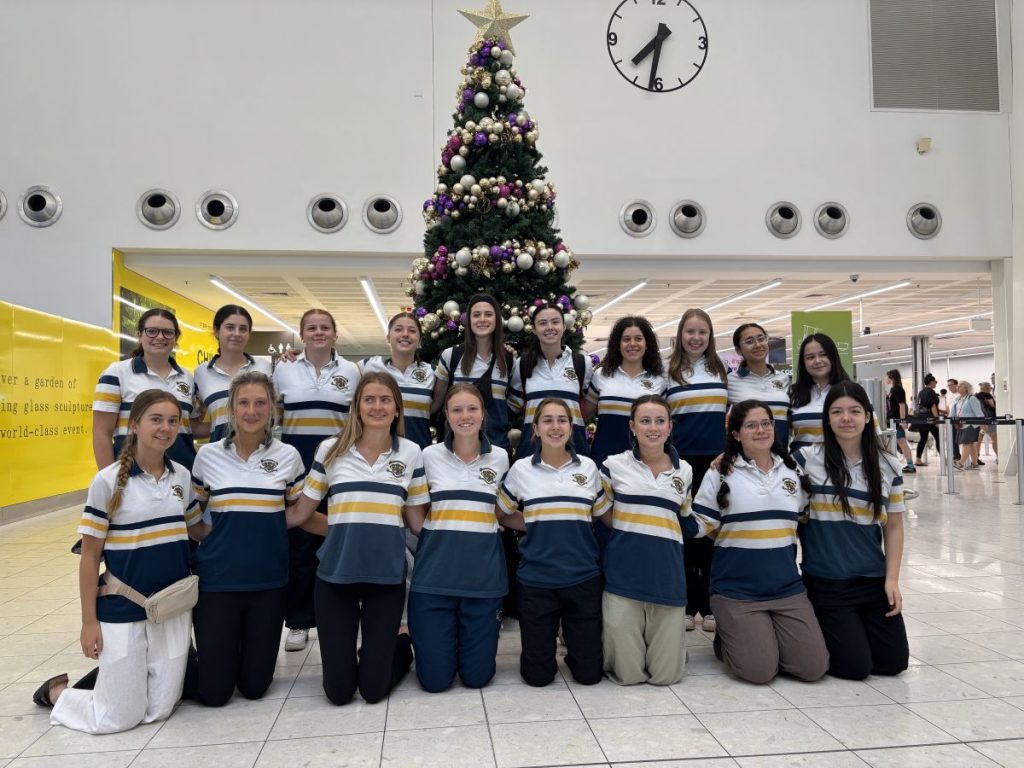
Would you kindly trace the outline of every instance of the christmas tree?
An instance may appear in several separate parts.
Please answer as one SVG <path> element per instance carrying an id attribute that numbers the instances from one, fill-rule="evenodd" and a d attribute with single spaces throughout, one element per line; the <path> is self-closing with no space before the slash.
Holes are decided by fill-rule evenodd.
<path id="1" fill-rule="evenodd" d="M 508 30 L 527 16 L 503 13 L 499 0 L 489 0 L 484 11 L 459 11 L 478 26 L 477 41 L 471 46 L 457 91 L 457 108 L 441 154 L 436 191 L 422 206 L 427 228 L 424 240 L 424 255 L 414 260 L 409 289 L 423 332 L 422 356 L 434 362 L 442 350 L 461 342 L 468 299 L 475 293 L 490 293 L 502 306 L 507 343 L 518 349 L 532 331 L 531 310 L 545 303 L 560 305 L 565 317 L 567 346 L 579 351 L 585 326 L 590 322 L 589 300 L 567 282 L 578 262 L 559 237 L 555 222 L 556 189 L 548 180 L 537 146 L 539 127 L 523 106 L 526 90 L 514 66 L 514 50 Z"/>

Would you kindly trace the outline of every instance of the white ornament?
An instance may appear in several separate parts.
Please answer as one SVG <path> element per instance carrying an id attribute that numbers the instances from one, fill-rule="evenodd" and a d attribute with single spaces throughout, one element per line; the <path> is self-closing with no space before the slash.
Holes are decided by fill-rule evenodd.
<path id="1" fill-rule="evenodd" d="M 495 75 L 495 81 L 501 86 L 508 86 L 512 81 L 510 73 L 505 69 L 500 69 Z"/>
<path id="2" fill-rule="evenodd" d="M 553 260 L 554 266 L 561 269 L 566 268 L 570 262 L 570 257 L 567 251 L 560 251 L 554 255 Z"/>
<path id="3" fill-rule="evenodd" d="M 415 294 L 421 295 L 426 292 L 427 286 L 426 282 L 422 280 L 415 281 L 414 290 Z"/>
<path id="4" fill-rule="evenodd" d="M 533 257 L 526 253 L 521 253 L 516 259 L 516 263 L 519 268 L 524 271 L 528 270 L 532 267 L 534 262 Z"/>
<path id="5" fill-rule="evenodd" d="M 534 179 L 530 184 L 534 190 L 535 190 L 539 193 L 543 192 L 545 188 L 545 181 L 542 179 Z"/>
<path id="6" fill-rule="evenodd" d="M 511 101 L 516 101 L 520 99 L 523 93 L 520 87 L 513 83 L 508 86 L 504 95 Z"/>
<path id="7" fill-rule="evenodd" d="M 476 180 L 471 174 L 467 174 L 462 176 L 459 183 L 461 183 L 464 189 L 469 189 L 476 184 Z"/>
<path id="8" fill-rule="evenodd" d="M 451 316 L 454 312 L 457 318 L 459 314 L 459 303 L 453 300 L 448 300 L 443 306 L 443 313 L 448 316 Z"/>
<path id="9" fill-rule="evenodd" d="M 501 57 L 502 49 L 497 46 L 491 46 L 490 53 L 491 57 L 497 59 Z"/>
<path id="10" fill-rule="evenodd" d="M 475 106 L 481 109 L 484 109 L 488 107 L 490 102 L 489 97 L 485 92 L 479 92 L 475 94 L 473 101 Z"/>
<path id="11" fill-rule="evenodd" d="M 535 263 L 534 269 L 540 276 L 544 276 L 549 273 L 551 268 L 549 262 L 545 261 L 539 261 Z"/>
<path id="12" fill-rule="evenodd" d="M 502 51 L 499 57 L 499 60 L 502 66 L 506 67 L 510 66 L 513 62 L 514 57 L 511 51 L 506 49 Z"/>
<path id="13" fill-rule="evenodd" d="M 468 268 L 460 266 L 456 268 L 455 273 L 460 277 L 468 275 Z"/>
<path id="14" fill-rule="evenodd" d="M 522 331 L 524 327 L 524 322 L 522 318 L 517 315 L 508 318 L 505 322 L 506 328 L 511 332 L 517 333 Z"/>
<path id="15" fill-rule="evenodd" d="M 518 203 L 514 201 L 509 203 L 506 209 L 506 212 L 509 217 L 515 217 L 519 215 L 520 211 L 520 207 Z"/>
<path id="16" fill-rule="evenodd" d="M 472 253 L 468 247 L 463 247 L 457 251 L 455 258 L 456 264 L 460 267 L 467 267 L 472 262 L 473 258 Z"/>
<path id="17" fill-rule="evenodd" d="M 456 172 L 460 172 L 464 170 L 467 164 L 465 158 L 460 155 L 456 155 L 451 158 L 450 162 L 450 166 L 452 170 Z"/>
<path id="18" fill-rule="evenodd" d="M 590 300 L 588 296 L 582 294 L 578 294 L 574 299 L 573 303 L 577 310 L 583 310 L 587 309 L 590 305 Z"/>

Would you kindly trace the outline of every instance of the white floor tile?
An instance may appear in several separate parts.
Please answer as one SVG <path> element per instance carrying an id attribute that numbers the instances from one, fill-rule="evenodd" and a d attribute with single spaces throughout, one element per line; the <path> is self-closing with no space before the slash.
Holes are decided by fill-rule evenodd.
<path id="1" fill-rule="evenodd" d="M 810 683 L 782 677 L 777 678 L 769 686 L 796 707 L 803 708 L 828 706 L 832 707 L 883 704 L 891 704 L 892 700 L 865 682 L 845 680 L 827 676 L 817 681 Z"/>
<path id="2" fill-rule="evenodd" d="M 874 768 L 991 768 L 997 764 L 965 745 L 951 744 L 938 746 L 909 747 L 860 751 L 856 754 Z"/>
<path id="3" fill-rule="evenodd" d="M 278 699 L 251 701 L 236 698 L 227 706 L 213 709 L 195 704 L 181 705 L 148 746 L 159 748 L 235 743 L 266 740 L 282 707 L 283 701 Z"/>
<path id="4" fill-rule="evenodd" d="M 591 720 L 590 724 L 601 748 L 610 762 L 619 762 L 646 760 L 661 760 L 724 756 L 728 754 L 696 717 L 692 715 L 670 715 L 665 716 L 631 717 Z"/>
<path id="5" fill-rule="evenodd" d="M 956 741 L 953 737 L 900 705 L 818 708 L 805 711 L 808 716 L 850 749 L 864 749 L 876 747 L 923 745 Z"/>
<path id="6" fill-rule="evenodd" d="M 552 722 L 499 724 L 491 726 L 490 731 L 498 768 L 523 768 L 527 766 L 550 765 L 570 765 L 584 763 L 605 763 L 605 756 L 587 723 L 582 721 L 558 721 Z"/>
<path id="7" fill-rule="evenodd" d="M 914 638 L 911 648 L 911 655 L 927 664 L 937 664 L 942 665 L 963 662 L 998 660 L 1006 660 L 1004 656 L 995 651 L 978 645 L 954 635 L 944 635 L 940 636 Z"/>
<path id="8" fill-rule="evenodd" d="M 566 687 L 532 688 L 525 686 L 503 686 L 489 687 L 482 690 L 488 723 L 519 723 L 582 719 L 583 715 L 573 696 Z"/>
<path id="9" fill-rule="evenodd" d="M 988 694 L 963 682 L 937 667 L 919 665 L 910 667 L 898 676 L 873 676 L 868 678 L 867 683 L 897 703 L 939 701 L 953 701 L 967 699 L 987 698 Z"/>
<path id="10" fill-rule="evenodd" d="M 1024 735 L 1024 711 L 1000 699 L 991 698 L 982 700 L 918 703 L 906 704 L 907 708 L 954 736 L 961 741 L 1014 738 Z"/>
<path id="11" fill-rule="evenodd" d="M 687 709 L 677 696 L 669 688 L 650 685 L 619 686 L 606 679 L 597 685 L 587 686 L 570 682 L 569 688 L 585 718 L 590 719 L 614 717 L 621 717 L 625 714 L 634 716 L 689 714 Z"/>
<path id="12" fill-rule="evenodd" d="M 383 756 L 381 762 L 382 768 L 403 768 L 407 766 L 436 766 L 446 768 L 485 768 L 495 765 L 494 753 L 487 725 L 454 727 L 440 727 L 427 730 L 388 731 L 384 737 Z"/>
<path id="13" fill-rule="evenodd" d="M 851 752 L 827 752 L 825 753 L 810 753 L 770 756 L 736 758 L 741 768 L 819 768 L 824 765 L 830 768 L 865 768 L 866 763 Z"/>
<path id="14" fill-rule="evenodd" d="M 307 738 L 305 737 L 344 735 L 359 733 L 384 732 L 387 703 L 368 704 L 362 700 L 358 696 L 344 706 L 335 706 L 328 701 L 325 696 L 292 698 L 285 701 L 270 733 L 269 740 Z"/>
<path id="15" fill-rule="evenodd" d="M 1005 768 L 1018 768 L 1024 764 L 1024 737 L 1012 740 L 974 743 L 968 745 Z"/>
<path id="16" fill-rule="evenodd" d="M 252 768 L 263 747 L 263 741 L 251 742 L 161 749 L 157 748 L 148 748 L 139 753 L 138 758 L 131 764 L 131 768 Z"/>
<path id="17" fill-rule="evenodd" d="M 843 745 L 799 710 L 782 710 L 698 715 L 699 720 L 731 756 L 782 754 L 805 751 L 820 751 L 842 749 Z"/>
<path id="18" fill-rule="evenodd" d="M 751 684 L 728 675 L 705 675 L 685 678 L 682 683 L 672 686 L 672 690 L 683 702 L 690 711 L 696 714 L 710 713 L 767 710 L 792 708 L 794 705 L 769 686 Z"/>
<path id="19" fill-rule="evenodd" d="M 139 726 L 124 733 L 100 735 L 92 735 L 68 729 L 62 726 L 54 726 L 48 730 L 20 754 L 26 757 L 37 756 L 82 754 L 143 749 L 166 722 L 156 722 Z M 45 723 L 48 728 L 49 719 L 48 714 L 31 718 Z M 0 731 L 0 744 L 8 741 Z"/>
<path id="20" fill-rule="evenodd" d="M 294 739 L 279 741 L 270 741 L 265 744 L 254 768 L 295 768 L 299 766 L 311 768 L 379 768 L 383 733 L 364 733 L 350 735 Z"/>
<path id="21" fill-rule="evenodd" d="M 1024 659 L 1024 630 L 1014 630 L 1010 631 L 984 632 L 960 635 L 962 638 L 976 644 L 990 649 L 1010 658 L 1019 659 Z"/>
<path id="22" fill-rule="evenodd" d="M 993 696 L 1003 697 L 1024 695 L 1024 662 L 1006 660 L 1004 661 L 987 661 L 958 664 L 948 664 L 943 666 L 944 671 L 980 689 Z"/>
<path id="23" fill-rule="evenodd" d="M 416 730 L 432 728 L 446 728 L 463 726 L 486 725 L 487 720 L 480 690 L 456 689 L 438 693 L 429 693 L 417 690 L 392 693 L 387 708 L 386 731 Z"/>
<path id="24" fill-rule="evenodd" d="M 959 634 L 982 632 L 990 632 L 1009 631 L 1014 630 L 1014 626 L 986 615 L 978 611 L 954 611 L 952 612 L 930 613 L 919 613 L 915 615 L 917 619 L 939 629 L 950 633 Z"/>
<path id="25" fill-rule="evenodd" d="M 59 755 L 17 758 L 6 764 L 13 768 L 99 768 L 126 768 L 130 765 L 140 765 L 135 760 L 141 753 L 136 750 L 80 754 L 78 755 Z"/>

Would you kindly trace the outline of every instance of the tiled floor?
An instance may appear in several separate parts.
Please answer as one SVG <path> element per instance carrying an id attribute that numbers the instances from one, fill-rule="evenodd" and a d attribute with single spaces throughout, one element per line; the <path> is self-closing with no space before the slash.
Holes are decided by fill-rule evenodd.
<path id="1" fill-rule="evenodd" d="M 688 674 L 681 684 L 667 688 L 576 685 L 566 676 L 545 689 L 530 689 L 517 678 L 517 632 L 502 633 L 497 680 L 481 692 L 459 688 L 436 696 L 421 692 L 410 676 L 385 704 L 331 707 L 320 690 L 320 648 L 280 656 L 276 681 L 264 701 L 235 701 L 220 710 L 183 704 L 170 719 L 114 736 L 87 736 L 49 725 L 47 714 L 31 704 L 31 694 L 41 680 L 64 670 L 75 676 L 91 667 L 78 648 L 77 558 L 67 553 L 74 536 L 75 512 L 66 511 L 0 528 L 0 767 L 139 768 L 449 765 L 453 766 L 644 765 L 668 767 L 889 766 L 1024 766 L 1024 507 L 1015 506 L 1015 477 L 1001 483 L 991 463 L 977 473 L 958 473 L 962 496 L 945 496 L 934 464 L 907 482 L 921 493 L 911 504 L 903 584 L 913 666 L 900 677 L 804 684 L 783 678 L 761 688 L 730 679 L 712 655 L 709 637 L 691 631 Z"/>

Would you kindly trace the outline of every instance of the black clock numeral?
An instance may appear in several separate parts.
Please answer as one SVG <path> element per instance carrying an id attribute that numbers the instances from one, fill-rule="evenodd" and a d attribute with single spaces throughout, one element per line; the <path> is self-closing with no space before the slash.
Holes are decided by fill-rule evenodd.
<path id="1" fill-rule="evenodd" d="M 662 91 L 664 87 L 663 82 L 661 77 L 657 77 L 654 81 L 654 91 Z"/>
<path id="2" fill-rule="evenodd" d="M 616 32 L 608 32 L 608 45 L 612 46 L 617 45 L 618 39 Z"/>
<path id="3" fill-rule="evenodd" d="M 697 39 L 699 40 L 698 49 L 703 50 L 707 50 L 707 37 L 701 36 Z"/>
<path id="4" fill-rule="evenodd" d="M 665 0 L 652 0 L 652 5 L 657 6 L 664 6 L 666 5 Z"/>

